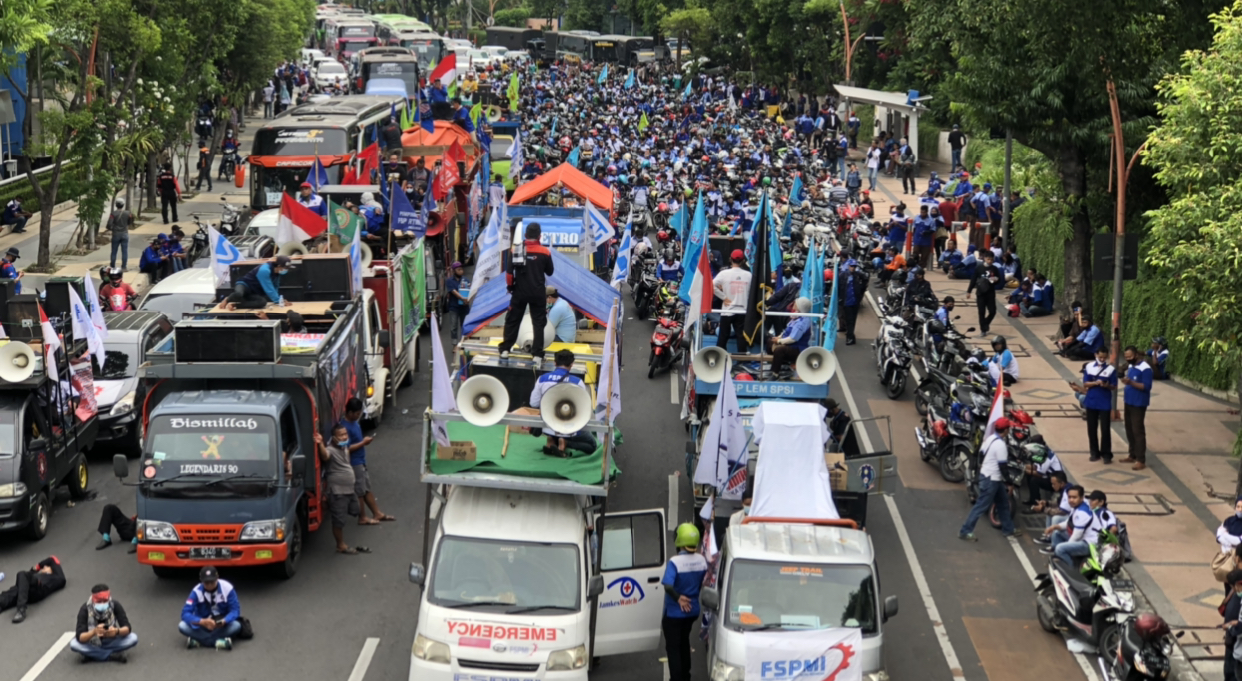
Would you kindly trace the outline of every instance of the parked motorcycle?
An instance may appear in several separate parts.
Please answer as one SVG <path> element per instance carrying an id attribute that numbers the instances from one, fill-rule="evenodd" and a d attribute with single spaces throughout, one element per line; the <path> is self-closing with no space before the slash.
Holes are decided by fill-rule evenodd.
<path id="1" fill-rule="evenodd" d="M 192 236 L 191 242 L 186 253 L 186 258 L 187 266 L 191 266 L 195 262 L 201 257 L 209 253 L 210 244 L 208 227 L 199 220 L 197 216 L 193 216 L 197 227 L 196 231 Z"/>
<path id="2" fill-rule="evenodd" d="M 656 372 L 672 368 L 682 357 L 684 353 L 683 342 L 683 322 L 678 315 L 659 317 L 651 338 L 651 353 L 649 359 L 648 379 L 652 378 Z"/>
<path id="3" fill-rule="evenodd" d="M 1081 566 L 1071 566 L 1054 557 L 1049 560 L 1048 572 L 1036 575 L 1037 617 L 1042 628 L 1051 633 L 1062 632 L 1102 651 L 1117 649 L 1120 631 L 1125 622 L 1134 611 L 1133 593 L 1115 588 L 1114 582 L 1124 561 L 1123 552 L 1115 542 L 1106 542 L 1099 545 L 1090 545 L 1091 552 Z"/>
<path id="4" fill-rule="evenodd" d="M 656 300 L 660 282 L 653 271 L 644 270 L 641 274 L 637 285 L 633 289 L 633 296 L 636 308 L 636 316 L 641 320 L 647 320 L 657 304 Z"/>
<path id="5" fill-rule="evenodd" d="M 1168 624 L 1155 613 L 1142 613 L 1136 617 L 1126 618 L 1121 626 L 1107 632 L 1109 637 L 1103 640 L 1100 647 L 1100 666 L 1106 681 L 1137 681 L 1141 680 L 1162 681 L 1167 678 L 1171 670 L 1169 657 L 1172 652 L 1174 638 L 1180 638 L 1185 632 L 1178 632 L 1176 637 L 1170 636 Z"/>
<path id="6" fill-rule="evenodd" d="M 961 482 L 965 471 L 960 467 L 953 468 L 949 463 L 966 460 L 971 454 L 971 443 L 969 439 L 971 428 L 970 423 L 961 414 L 962 408 L 959 404 L 948 405 L 944 399 L 937 399 L 934 403 L 929 405 L 927 413 L 916 433 L 922 460 L 938 467 L 943 478 L 950 482 Z"/>
<path id="7" fill-rule="evenodd" d="M 881 383 L 885 388 L 886 395 L 891 399 L 898 399 L 905 391 L 910 366 L 913 359 L 913 346 L 907 336 L 906 330 L 908 323 L 898 315 L 891 315 L 885 318 L 879 334 L 873 343 L 877 364 L 877 369 Z"/>

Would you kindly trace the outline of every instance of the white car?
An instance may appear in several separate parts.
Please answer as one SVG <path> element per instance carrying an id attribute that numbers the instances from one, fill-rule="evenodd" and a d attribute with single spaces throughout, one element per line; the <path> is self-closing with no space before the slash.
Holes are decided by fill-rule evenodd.
<path id="1" fill-rule="evenodd" d="M 506 48 L 501 46 L 487 45 L 483 45 L 480 49 L 496 56 L 504 60 L 506 54 L 509 50 Z"/>
<path id="2" fill-rule="evenodd" d="M 301 51 L 301 64 L 305 66 L 311 65 L 319 58 L 327 57 L 321 50 L 312 48 L 303 48 Z"/>
<path id="3" fill-rule="evenodd" d="M 138 305 L 137 309 L 162 312 L 175 324 L 183 319 L 183 315 L 195 312 L 197 306 L 208 305 L 216 300 L 215 276 L 210 267 L 194 267 L 173 274 L 151 287 Z"/>
<path id="4" fill-rule="evenodd" d="M 250 221 L 247 226 L 247 233 L 256 235 L 269 237 L 275 240 L 280 213 L 279 207 L 262 211 L 255 215 Z"/>
<path id="5" fill-rule="evenodd" d="M 481 49 L 474 49 L 469 52 L 470 65 L 472 68 L 481 67 L 485 67 L 496 62 L 496 58 L 493 54 Z"/>
<path id="6" fill-rule="evenodd" d="M 334 84 L 346 85 L 348 82 L 348 76 L 345 67 L 338 62 L 332 61 L 326 61 L 320 63 L 319 67 L 315 70 L 314 79 L 316 83 L 320 88 L 324 88 Z"/>

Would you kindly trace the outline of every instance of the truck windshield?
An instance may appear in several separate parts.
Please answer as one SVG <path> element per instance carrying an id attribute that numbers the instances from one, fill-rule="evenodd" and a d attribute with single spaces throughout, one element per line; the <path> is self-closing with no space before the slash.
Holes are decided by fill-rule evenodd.
<path id="1" fill-rule="evenodd" d="M 876 600 L 873 576 L 870 567 L 854 565 L 808 565 L 793 563 L 737 560 L 730 566 L 727 599 L 727 627 L 740 631 L 759 629 L 814 629 L 838 627 L 857 628 L 866 634 L 876 632 Z"/>
<path id="2" fill-rule="evenodd" d="M 151 420 L 149 446 L 145 453 L 141 479 L 156 482 L 178 476 L 189 476 L 201 480 L 237 476 L 262 476 L 275 479 L 277 473 L 278 441 L 275 421 L 271 417 L 256 415 L 234 415 L 207 414 L 180 416 L 161 416 Z"/>
<path id="3" fill-rule="evenodd" d="M 419 90 L 418 77 L 418 68 L 416 62 L 366 62 L 362 67 L 364 81 L 373 78 L 393 78 L 401 80 L 405 83 L 407 93 L 415 93 Z"/>
<path id="4" fill-rule="evenodd" d="M 517 610 L 527 613 L 545 609 L 557 612 L 578 611 L 580 586 L 579 567 L 581 563 L 577 547 L 565 544 L 544 544 L 456 537 L 446 537 L 441 541 L 435 564 L 429 600 L 440 606 L 470 608 L 474 604 L 481 608 L 492 608 L 500 611 Z"/>
<path id="5" fill-rule="evenodd" d="M 276 155 L 282 156 L 344 155 L 350 153 L 349 142 L 345 129 L 339 128 L 302 128 L 280 127 L 278 128 L 264 128 L 257 131 L 252 153 L 258 156 Z"/>

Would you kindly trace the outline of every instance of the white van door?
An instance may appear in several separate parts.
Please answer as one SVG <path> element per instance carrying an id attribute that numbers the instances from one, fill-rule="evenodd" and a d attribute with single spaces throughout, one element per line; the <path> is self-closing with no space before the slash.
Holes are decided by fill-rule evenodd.
<path id="1" fill-rule="evenodd" d="M 593 656 L 609 656 L 657 649 L 660 641 L 664 592 L 661 583 L 666 561 L 665 513 L 662 508 L 604 515 L 601 562 L 604 590 L 597 602 L 597 620 Z"/>

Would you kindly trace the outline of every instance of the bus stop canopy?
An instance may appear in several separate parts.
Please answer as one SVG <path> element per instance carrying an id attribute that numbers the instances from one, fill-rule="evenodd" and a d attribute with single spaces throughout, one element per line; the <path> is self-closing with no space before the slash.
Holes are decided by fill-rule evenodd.
<path id="1" fill-rule="evenodd" d="M 876 122 L 889 121 L 889 112 L 897 113 L 908 119 L 908 129 L 903 128 L 898 131 L 900 137 L 906 137 L 914 152 L 916 159 L 921 159 L 919 149 L 918 120 L 920 115 L 927 108 L 916 102 L 911 105 L 908 93 L 883 91 L 838 84 L 833 86 L 843 99 L 854 104 L 861 103 L 877 106 Z M 865 130 L 862 135 L 868 134 Z"/>

